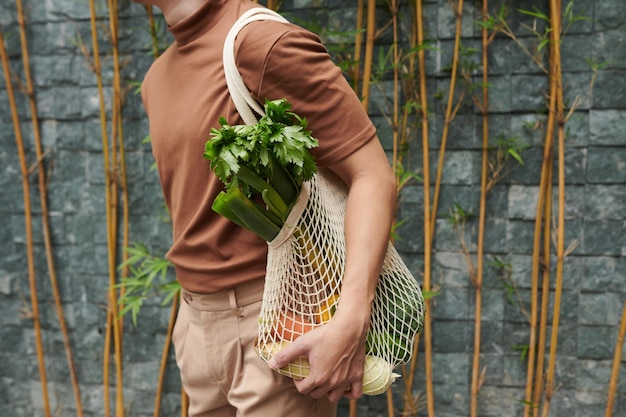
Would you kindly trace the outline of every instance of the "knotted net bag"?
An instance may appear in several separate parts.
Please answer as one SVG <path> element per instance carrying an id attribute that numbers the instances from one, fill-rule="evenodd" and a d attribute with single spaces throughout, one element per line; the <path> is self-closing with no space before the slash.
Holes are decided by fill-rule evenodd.
<path id="1" fill-rule="evenodd" d="M 333 315 L 341 296 L 341 282 L 345 267 L 345 255 L 344 220 L 348 189 L 338 177 L 326 170 L 320 170 L 312 180 L 304 183 L 296 202 L 277 237 L 268 244 L 267 270 L 258 332 L 257 351 L 260 357 L 267 362 L 273 354 L 303 334 L 327 322 Z M 424 311 L 421 289 L 392 244 L 389 243 L 372 307 L 370 328 L 366 339 L 366 373 L 385 379 L 376 384 L 388 386 L 394 376 L 390 370 L 410 360 L 415 337 L 422 327 Z M 266 9 L 257 8 L 249 11 L 240 17 L 227 37 L 224 49 L 224 66 L 231 96 L 245 124 L 253 124 L 257 122 L 251 108 L 260 116 L 264 111 L 250 94 L 236 68 L 234 58 L 234 40 L 239 30 L 252 20 L 286 20 L 279 15 Z M 305 357 L 277 371 L 294 379 L 308 376 L 309 364 Z M 375 391 L 369 392 L 364 384 L 364 393 L 381 393 Z"/>

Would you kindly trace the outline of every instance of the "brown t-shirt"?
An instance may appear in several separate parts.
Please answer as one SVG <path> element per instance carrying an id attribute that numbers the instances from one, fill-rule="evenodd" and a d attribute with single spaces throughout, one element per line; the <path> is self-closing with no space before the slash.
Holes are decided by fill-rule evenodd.
<path id="1" fill-rule="evenodd" d="M 166 203 L 171 213 L 173 225 L 173 243 L 166 257 L 175 265 L 177 278 L 183 287 L 193 292 L 215 292 L 248 281 L 265 277 L 267 244 L 251 232 L 241 228 L 212 211 L 211 206 L 215 197 L 223 188 L 222 183 L 210 172 L 209 163 L 202 155 L 212 127 L 219 127 L 218 118 L 223 115 L 230 124 L 243 124 L 229 96 L 222 65 L 223 44 L 227 33 L 238 17 L 247 10 L 260 5 L 247 0 L 210 0 L 191 16 L 169 28 L 176 40 L 153 64 L 145 77 L 142 88 L 143 101 L 148 115 L 152 146 Z M 236 41 L 236 62 L 246 84 L 254 96 L 262 103 L 267 99 L 286 99 L 292 103 L 293 111 L 307 118 L 309 127 L 320 146 L 313 152 L 319 167 L 328 166 L 346 157 L 375 136 L 375 128 L 363 110 L 360 102 L 316 35 L 294 25 L 270 21 L 252 22 L 242 30 Z"/>

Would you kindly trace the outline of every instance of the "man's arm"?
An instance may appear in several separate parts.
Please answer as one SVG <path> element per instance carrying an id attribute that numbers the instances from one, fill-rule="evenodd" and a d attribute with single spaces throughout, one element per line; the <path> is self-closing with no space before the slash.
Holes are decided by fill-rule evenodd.
<path id="1" fill-rule="evenodd" d="M 329 167 L 345 182 L 349 189 L 345 220 L 346 260 L 345 272 L 342 282 L 340 302 L 332 319 L 324 325 L 298 338 L 293 344 L 277 353 L 269 363 L 270 367 L 280 368 L 300 356 L 307 356 L 311 367 L 309 377 L 294 382 L 300 392 L 318 398 L 327 395 L 330 400 L 336 402 L 344 395 L 351 400 L 361 396 L 365 351 L 365 338 L 370 322 L 371 307 L 385 254 L 388 246 L 391 223 L 396 201 L 396 191 L 395 180 L 386 156 L 378 138 L 374 138 L 349 156 Z M 351 390 L 346 392 L 348 386 Z"/>

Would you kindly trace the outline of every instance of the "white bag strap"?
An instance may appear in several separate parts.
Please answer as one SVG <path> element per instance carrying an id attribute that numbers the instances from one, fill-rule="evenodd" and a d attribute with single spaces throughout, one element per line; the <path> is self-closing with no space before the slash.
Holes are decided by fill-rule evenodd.
<path id="1" fill-rule="evenodd" d="M 272 20 L 285 23 L 289 22 L 279 14 L 269 9 L 261 8 L 254 8 L 249 10 L 240 16 L 228 33 L 224 44 L 223 57 L 223 64 L 227 83 L 229 91 L 237 110 L 244 122 L 249 125 L 257 123 L 257 118 L 254 114 L 253 111 L 260 115 L 264 114 L 263 108 L 252 96 L 245 84 L 236 66 L 234 53 L 235 39 L 241 29 L 249 23 L 260 20 Z"/>

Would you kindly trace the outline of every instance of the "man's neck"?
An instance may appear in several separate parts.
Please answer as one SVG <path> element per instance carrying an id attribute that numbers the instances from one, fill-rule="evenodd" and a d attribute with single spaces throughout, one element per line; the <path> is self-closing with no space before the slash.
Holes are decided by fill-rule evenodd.
<path id="1" fill-rule="evenodd" d="M 162 12 L 165 20 L 170 27 L 190 16 L 198 10 L 202 5 L 211 0 L 162 0 L 158 5 Z"/>

